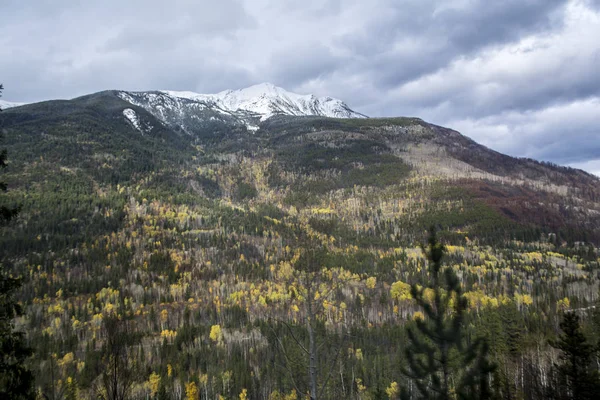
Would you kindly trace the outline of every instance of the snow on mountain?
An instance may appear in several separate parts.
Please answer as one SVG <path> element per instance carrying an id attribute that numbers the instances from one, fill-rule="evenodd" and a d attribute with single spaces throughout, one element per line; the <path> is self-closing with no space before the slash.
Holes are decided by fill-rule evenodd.
<path id="1" fill-rule="evenodd" d="M 274 115 L 284 115 L 303 116 L 312 115 L 342 118 L 367 118 L 365 116 L 352 110 L 340 100 L 329 97 L 318 98 L 312 95 L 301 95 L 290 92 L 269 83 L 264 83 L 239 90 L 228 90 L 215 94 L 202 94 L 186 91 L 118 92 L 118 96 L 132 105 L 144 108 L 167 125 L 181 129 L 190 134 L 198 129 L 219 123 L 234 126 L 244 126 L 251 131 L 256 131 L 260 122 L 265 120 Z"/>
<path id="2" fill-rule="evenodd" d="M 236 117 L 232 116 L 230 112 L 221 109 L 213 102 L 207 99 L 194 99 L 173 96 L 166 93 L 154 91 L 156 92 L 118 92 L 117 95 L 123 100 L 133 105 L 144 109 L 157 118 L 166 125 L 189 134 L 193 134 L 199 130 L 207 129 L 219 122 L 232 126 L 242 126 L 247 125 L 246 121 Z"/>
<path id="3" fill-rule="evenodd" d="M 0 100 L 0 109 L 6 109 L 21 106 L 27 104 L 25 103 L 12 102 L 1 100 Z"/>
<path id="4" fill-rule="evenodd" d="M 132 124 L 136 129 L 141 130 L 141 126 L 139 120 L 135 111 L 129 108 L 123 110 L 123 114 Z"/>
<path id="5" fill-rule="evenodd" d="M 144 135 L 146 133 L 150 132 L 155 127 L 147 121 L 142 120 L 136 111 L 130 108 L 125 108 L 122 113 L 123 115 L 128 121 L 132 126 Z"/>
<path id="6" fill-rule="evenodd" d="M 340 100 L 329 97 L 318 98 L 313 95 L 301 95 L 287 91 L 270 83 L 263 83 L 238 90 L 228 90 L 215 94 L 199 94 L 191 92 L 165 91 L 160 91 L 171 96 L 196 101 L 212 102 L 221 109 L 231 112 L 244 111 L 260 115 L 260 120 L 263 121 L 274 115 L 282 114 L 299 116 L 314 115 L 342 118 L 365 118 L 365 116 L 352 110 Z"/>

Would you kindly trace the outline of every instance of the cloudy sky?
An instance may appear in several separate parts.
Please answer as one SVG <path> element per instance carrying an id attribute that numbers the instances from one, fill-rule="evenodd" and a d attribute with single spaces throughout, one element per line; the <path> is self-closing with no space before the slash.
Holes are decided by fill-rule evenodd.
<path id="1" fill-rule="evenodd" d="M 1 0 L 0 5 L 0 81 L 5 85 L 4 100 L 29 102 L 57 98 L 69 98 L 105 89 L 151 90 L 156 89 L 190 90 L 206 94 L 268 81 L 294 92 L 339 97 L 357 111 L 373 116 L 417 116 L 434 123 L 453 128 L 500 152 L 579 167 L 600 175 L 600 0 L 315 0 L 169 0 L 114 0 L 92 1 L 45 0 Z"/>

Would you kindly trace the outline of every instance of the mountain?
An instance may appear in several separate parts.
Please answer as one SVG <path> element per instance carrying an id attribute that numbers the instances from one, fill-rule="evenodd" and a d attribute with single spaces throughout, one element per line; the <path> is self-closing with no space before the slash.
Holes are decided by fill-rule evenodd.
<path id="1" fill-rule="evenodd" d="M 506 156 L 481 145 L 453 130 L 433 125 L 416 118 L 368 118 L 351 110 L 340 100 L 296 95 L 267 83 L 248 88 L 211 95 L 164 91 L 142 92 L 106 91 L 66 101 L 50 101 L 8 109 L 0 115 L 0 121 L 13 145 L 9 148 L 22 162 L 21 169 L 42 155 L 46 161 L 90 175 L 98 186 L 111 183 L 132 184 L 148 173 L 163 176 L 164 190 L 169 192 L 177 182 L 184 191 L 219 194 L 229 201 L 236 201 L 235 189 L 202 175 L 195 178 L 182 179 L 199 159 L 221 161 L 217 170 L 226 175 L 222 161 L 248 157 L 270 165 L 268 186 L 277 193 L 277 201 L 303 208 L 340 198 L 342 188 L 364 187 L 378 192 L 405 186 L 407 178 L 432 180 L 438 184 L 435 195 L 429 190 L 422 201 L 435 206 L 438 200 L 478 204 L 487 207 L 515 229 L 534 229 L 581 241 L 600 239 L 600 179 L 580 170 Z M 460 218 L 449 226 L 459 230 L 466 227 L 483 232 L 485 222 L 472 215 L 464 220 Z M 433 214 L 443 221 L 456 210 L 451 207 Z M 428 208 L 410 211 L 424 218 Z M 353 118 L 330 118 L 320 114 L 349 116 Z M 414 237 L 410 228 L 406 233 L 408 238 Z M 284 186 L 279 188 L 272 182 L 281 182 Z"/>
<path id="2" fill-rule="evenodd" d="M 106 339 L 122 335 L 135 371 L 132 398 L 150 398 L 153 383 L 172 394 L 200 384 L 206 398 L 236 398 L 247 389 L 249 398 L 292 398 L 307 391 L 305 347 L 308 301 L 314 306 L 320 378 L 326 376 L 324 398 L 356 397 L 358 387 L 365 397 L 380 398 L 391 382 L 407 388 L 408 382 L 399 372 L 406 361 L 404 326 L 423 314 L 410 297 L 409 284 L 429 285 L 431 279 L 420 247 L 430 226 L 436 226 L 447 250 L 444 263 L 456 271 L 469 302 L 466 324 L 473 336 L 486 335 L 503 379 L 497 386 L 519 396 L 541 368 L 549 372 L 556 356 L 545 343 L 554 335 L 561 311 L 570 308 L 585 310 L 596 305 L 600 266 L 600 179 L 580 170 L 504 155 L 483 146 L 456 131 L 415 118 L 363 118 L 338 101 L 293 95 L 268 85 L 205 96 L 191 93 L 104 91 L 73 99 L 23 105 L 0 112 L 0 122 L 9 161 L 1 179 L 9 186 L 0 201 L 22 206 L 18 219 L 0 234 L 0 264 L 12 274 L 26 276 L 19 298 L 27 316 L 18 320 L 36 352 L 30 363 L 43 394 L 56 387 L 84 398 L 95 398 L 108 361 Z M 317 114 L 346 115 L 355 118 L 334 118 Z"/>
<path id="3" fill-rule="evenodd" d="M 265 83 L 238 90 L 228 90 L 215 94 L 201 94 L 184 91 L 124 92 L 118 92 L 119 97 L 133 105 L 142 107 L 154 115 L 164 123 L 173 127 L 178 127 L 189 133 L 193 132 L 202 121 L 211 120 L 227 121 L 232 124 L 244 125 L 251 130 L 257 130 L 259 123 L 275 115 L 307 116 L 311 115 L 340 118 L 367 118 L 365 116 L 352 110 L 340 100 L 329 97 L 318 98 L 313 95 L 301 95 L 289 92 L 270 83 Z"/>

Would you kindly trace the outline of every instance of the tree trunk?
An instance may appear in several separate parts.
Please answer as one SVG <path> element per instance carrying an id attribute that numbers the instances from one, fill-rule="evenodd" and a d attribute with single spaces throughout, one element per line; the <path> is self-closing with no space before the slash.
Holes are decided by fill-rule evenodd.
<path id="1" fill-rule="evenodd" d="M 308 300 L 308 305 L 307 326 L 309 337 L 309 370 L 310 392 L 310 400 L 317 400 L 317 349 L 315 339 L 315 335 L 314 331 L 313 326 L 314 317 L 312 307 L 312 294 L 310 290 L 308 292 L 309 297 Z"/>
<path id="2" fill-rule="evenodd" d="M 449 378 L 450 372 L 449 374 L 448 358 L 448 354 L 447 343 L 443 343 L 441 351 L 441 360 L 443 375 L 443 388 L 442 399 L 446 400 L 450 398 L 449 395 Z"/>

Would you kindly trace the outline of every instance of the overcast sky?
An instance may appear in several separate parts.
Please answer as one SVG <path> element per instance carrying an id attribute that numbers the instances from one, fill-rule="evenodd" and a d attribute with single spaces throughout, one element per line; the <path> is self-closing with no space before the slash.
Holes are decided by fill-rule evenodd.
<path id="1" fill-rule="evenodd" d="M 107 89 L 146 90 L 160 89 L 187 90 L 205 93 L 245 87 L 259 82 L 271 82 L 296 93 L 335 96 L 345 101 L 351 108 L 371 116 L 418 116 L 430 122 L 455 129 L 492 148 L 505 153 L 575 166 L 600 175 L 600 0 L 324 0 L 316 1 L 302 0 L 107 0 L 99 1 L 43 0 L 0 0 L 0 81 L 5 85 L 3 100 L 30 102 L 58 98 L 67 98 Z"/>

